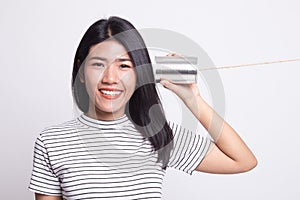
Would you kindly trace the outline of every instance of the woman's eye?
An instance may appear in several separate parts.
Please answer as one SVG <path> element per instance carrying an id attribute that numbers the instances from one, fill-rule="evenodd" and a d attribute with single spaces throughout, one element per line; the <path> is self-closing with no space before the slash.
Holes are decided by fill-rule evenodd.
<path id="1" fill-rule="evenodd" d="M 101 63 L 93 63 L 92 66 L 102 67 L 105 66 Z"/>
<path id="2" fill-rule="evenodd" d="M 123 68 L 131 68 L 131 66 L 125 64 L 121 64 L 120 67 Z"/>

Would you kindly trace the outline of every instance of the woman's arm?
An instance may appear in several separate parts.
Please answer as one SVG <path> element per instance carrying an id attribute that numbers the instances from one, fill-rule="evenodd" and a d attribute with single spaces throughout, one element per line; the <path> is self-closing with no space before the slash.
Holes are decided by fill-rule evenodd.
<path id="1" fill-rule="evenodd" d="M 197 97 L 197 106 L 199 111 L 195 115 L 200 122 L 203 126 L 210 134 L 214 140 L 215 144 L 212 149 L 209 153 L 203 160 L 196 170 L 199 171 L 213 173 L 239 173 L 249 171 L 257 165 L 257 161 L 255 157 L 251 151 L 233 128 L 214 111 L 201 97 Z"/>
<path id="2" fill-rule="evenodd" d="M 202 98 L 196 84 L 182 85 L 173 84 L 163 79 L 160 83 L 165 87 L 171 90 L 182 99 L 185 104 L 208 132 L 214 140 L 214 143 L 211 147 L 209 152 L 197 168 L 196 170 L 199 171 L 211 173 L 219 173 L 223 174 L 234 173 L 239 173 L 249 171 L 257 165 L 257 160 L 251 151 L 232 127 L 217 114 Z"/>
<path id="3" fill-rule="evenodd" d="M 42 194 L 36 193 L 35 194 L 35 200 L 63 200 L 61 196 L 50 196 Z"/>

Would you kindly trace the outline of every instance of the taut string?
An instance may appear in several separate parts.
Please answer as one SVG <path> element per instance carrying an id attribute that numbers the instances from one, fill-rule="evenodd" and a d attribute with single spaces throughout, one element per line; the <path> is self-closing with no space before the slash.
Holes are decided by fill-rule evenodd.
<path id="1" fill-rule="evenodd" d="M 257 63 L 243 64 L 239 65 L 225 66 L 206 67 L 198 69 L 200 71 L 213 70 L 226 69 L 233 68 L 237 68 L 253 66 L 266 65 L 280 63 L 293 62 L 300 61 L 300 59 L 291 59 L 289 60 L 280 60 L 276 61 L 262 62 Z"/>

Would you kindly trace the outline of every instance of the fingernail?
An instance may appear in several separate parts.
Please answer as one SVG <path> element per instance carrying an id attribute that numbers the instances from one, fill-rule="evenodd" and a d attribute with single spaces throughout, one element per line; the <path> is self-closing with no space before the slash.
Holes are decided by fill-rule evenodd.
<path id="1" fill-rule="evenodd" d="M 165 86 L 166 86 L 168 82 L 165 80 L 161 80 L 160 83 Z"/>

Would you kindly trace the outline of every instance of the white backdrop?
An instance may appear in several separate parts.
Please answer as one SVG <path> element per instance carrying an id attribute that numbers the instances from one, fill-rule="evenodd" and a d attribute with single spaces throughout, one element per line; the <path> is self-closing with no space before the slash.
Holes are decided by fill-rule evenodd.
<path id="1" fill-rule="evenodd" d="M 1 100 L 1 160 L 0 171 L 1 199 L 33 199 L 33 194 L 27 190 L 31 173 L 33 146 L 35 138 L 44 127 L 66 121 L 74 117 L 70 85 L 73 56 L 81 37 L 89 25 L 100 18 L 116 15 L 128 19 L 138 28 L 163 28 L 181 33 L 195 41 L 204 49 L 217 66 L 251 63 L 296 58 L 300 57 L 299 21 L 300 17 L 300 3 L 296 0 L 281 1 L 277 0 L 228 1 L 193 1 L 189 0 L 179 1 L 172 0 L 160 1 L 123 1 L 119 0 L 101 1 L 92 0 L 86 1 L 71 0 L 59 1 L 17 0 L 5 1 L 1 0 L 0 5 L 0 38 L 1 74 L 0 82 Z M 255 169 L 248 173 L 236 175 L 216 175 L 196 173 L 192 176 L 173 170 L 169 170 L 163 184 L 163 200 L 187 199 L 228 200 L 268 199 L 279 200 L 285 199 L 294 200 L 299 199 L 300 158 L 298 154 L 300 150 L 298 113 L 300 109 L 300 93 L 299 86 L 300 62 L 295 62 L 235 69 L 219 70 L 226 96 L 226 108 L 225 119 L 237 130 L 257 156 L 259 163 Z"/>

